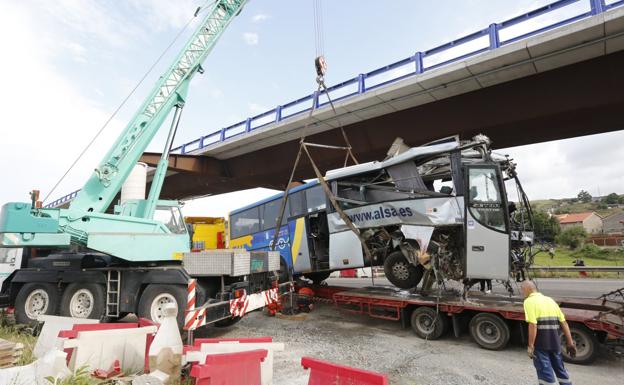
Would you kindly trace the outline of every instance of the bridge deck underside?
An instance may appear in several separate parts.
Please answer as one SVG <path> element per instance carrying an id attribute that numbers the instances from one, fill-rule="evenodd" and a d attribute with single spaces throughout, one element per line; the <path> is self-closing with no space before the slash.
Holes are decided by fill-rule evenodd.
<path id="1" fill-rule="evenodd" d="M 624 129 L 624 77 L 621 72 L 624 67 L 624 50 L 582 62 L 408 109 L 344 126 L 359 162 L 382 159 L 392 141 L 397 137 L 402 137 L 406 143 L 413 146 L 446 136 L 458 134 L 464 139 L 479 133 L 487 134 L 493 141 L 496 149 Z M 205 156 L 173 155 L 170 163 L 174 172 L 167 178 L 163 191 L 163 197 L 180 199 L 209 194 L 217 194 L 257 187 L 284 189 L 299 147 L 297 139 L 224 160 L 219 160 Z M 344 152 L 332 150 L 313 149 L 315 160 L 323 172 L 329 169 L 341 167 L 344 161 Z M 345 144 L 338 129 L 311 135 L 307 140 L 311 142 L 338 145 Z M 296 179 L 306 179 L 314 176 L 310 165 L 304 158 L 296 173 Z M 142 160 L 154 165 L 157 160 L 158 154 L 146 154 Z"/>

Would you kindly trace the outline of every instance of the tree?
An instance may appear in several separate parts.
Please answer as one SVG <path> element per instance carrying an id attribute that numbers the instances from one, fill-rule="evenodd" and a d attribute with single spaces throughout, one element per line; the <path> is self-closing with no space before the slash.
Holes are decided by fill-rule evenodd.
<path id="1" fill-rule="evenodd" d="M 588 236 L 584 228 L 580 226 L 574 226 L 566 229 L 562 231 L 557 237 L 557 243 L 569 247 L 572 251 L 582 245 Z"/>
<path id="2" fill-rule="evenodd" d="M 561 232 L 559 223 L 556 218 L 541 210 L 538 210 L 533 213 L 535 239 L 538 240 L 551 242 L 555 240 L 556 236 Z"/>
<path id="3" fill-rule="evenodd" d="M 604 202 L 607 204 L 618 204 L 620 199 L 620 198 L 617 193 L 611 193 L 604 198 Z"/>
<path id="4" fill-rule="evenodd" d="M 586 203 L 591 202 L 592 198 L 592 197 L 587 191 L 583 190 L 582 190 L 578 193 L 577 197 L 581 202 Z"/>

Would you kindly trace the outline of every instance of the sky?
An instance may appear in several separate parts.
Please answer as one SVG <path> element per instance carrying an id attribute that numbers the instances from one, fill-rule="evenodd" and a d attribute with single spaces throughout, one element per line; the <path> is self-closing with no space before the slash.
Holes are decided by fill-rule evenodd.
<path id="1" fill-rule="evenodd" d="M 54 0 L 0 0 L 0 46 L 3 50 L 0 71 L 4 76 L 0 101 L 0 170 L 2 177 L 0 204 L 9 201 L 28 201 L 28 191 L 36 188 L 46 195 L 129 92 L 205 0 Z M 315 54 L 313 0 L 252 0 L 230 26 L 203 65 L 205 73 L 194 78 L 177 137 L 177 143 L 186 142 L 310 93 L 315 87 L 313 61 Z M 324 42 L 323 51 L 329 64 L 327 83 L 331 85 L 409 56 L 546 4 L 552 0 L 423 0 L 417 1 L 323 0 Z M 624 192 L 624 162 L 620 162 L 624 131 L 500 150 L 516 159 L 520 176 L 530 199 L 571 197 L 584 188 L 593 195 Z M 196 19 L 157 66 L 50 197 L 48 201 L 80 188 L 173 57 L 195 25 Z M 274 193 L 269 190 L 256 189 L 186 202 L 185 215 L 221 215 Z M 160 151 L 164 141 L 162 132 L 147 150 Z M 585 8 L 590 1 L 580 1 L 573 10 Z"/>

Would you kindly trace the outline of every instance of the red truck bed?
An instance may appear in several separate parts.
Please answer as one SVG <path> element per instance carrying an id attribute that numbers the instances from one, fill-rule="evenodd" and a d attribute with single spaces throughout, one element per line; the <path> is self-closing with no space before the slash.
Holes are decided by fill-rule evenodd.
<path id="1" fill-rule="evenodd" d="M 521 331 L 524 324 L 523 298 L 495 294 L 485 295 L 470 293 L 467 300 L 462 299 L 460 294 L 452 290 L 441 292 L 439 298 L 435 289 L 429 296 L 389 286 L 376 286 L 361 288 L 354 288 L 331 286 L 314 286 L 315 296 L 331 300 L 337 307 L 354 313 L 367 314 L 372 317 L 391 320 L 402 320 L 404 325 L 409 324 L 408 315 L 415 309 L 421 307 L 435 308 L 437 312 L 443 314 L 453 321 L 454 334 L 459 335 L 460 319 L 467 321 L 479 314 L 488 313 L 502 318 L 507 325 L 519 325 Z M 590 334 L 581 339 L 576 344 L 584 343 L 588 344 L 611 341 L 616 341 L 621 344 L 624 339 L 624 303 L 616 301 L 601 299 L 567 298 L 554 297 L 560 306 L 572 328 L 580 334 L 586 329 Z M 575 361 L 579 363 L 589 363 L 595 356 L 595 352 L 591 352 L 589 359 L 585 362 Z M 475 338 L 482 347 L 489 348 L 482 344 Z M 414 322 L 412 317 L 412 328 Z"/>

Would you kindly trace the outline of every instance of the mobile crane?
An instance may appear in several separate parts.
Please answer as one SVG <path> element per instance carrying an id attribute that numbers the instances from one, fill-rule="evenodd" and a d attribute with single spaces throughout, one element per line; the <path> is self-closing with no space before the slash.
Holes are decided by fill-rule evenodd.
<path id="1" fill-rule="evenodd" d="M 223 303 L 221 307 L 214 305 L 209 308 L 218 314 L 203 316 L 211 320 L 218 320 L 223 326 L 236 320 L 229 308 L 228 299 L 261 292 L 275 285 L 270 265 L 271 255 L 242 256 L 244 260 L 259 258 L 266 263 L 261 271 L 245 269 L 214 270 L 215 261 L 234 266 L 234 252 L 213 256 L 190 253 L 190 236 L 181 214 L 179 202 L 159 199 L 168 165 L 169 154 L 187 97 L 190 82 L 196 73 L 203 73 L 202 63 L 226 28 L 241 11 L 247 0 L 216 0 L 172 64 L 159 79 L 143 103 L 99 164 L 76 197 L 66 209 L 42 208 L 35 195 L 30 203 L 14 202 L 4 204 L 0 213 L 0 247 L 23 248 L 27 250 L 40 249 L 54 249 L 47 257 L 28 258 L 3 284 L 2 295 L 3 302 L 14 306 L 17 321 L 23 323 L 33 322 L 39 314 L 57 314 L 87 318 L 120 317 L 130 312 L 157 321 L 163 316 L 162 309 L 167 302 L 178 304 L 178 321 L 181 326 L 184 320 L 184 307 L 187 302 L 187 285 L 193 274 L 197 277 L 198 302 Z M 155 170 L 147 199 L 132 199 L 115 206 L 112 214 L 107 211 L 142 154 L 171 113 L 173 117 L 161 158 Z M 194 266 L 191 273 L 180 261 Z"/>

